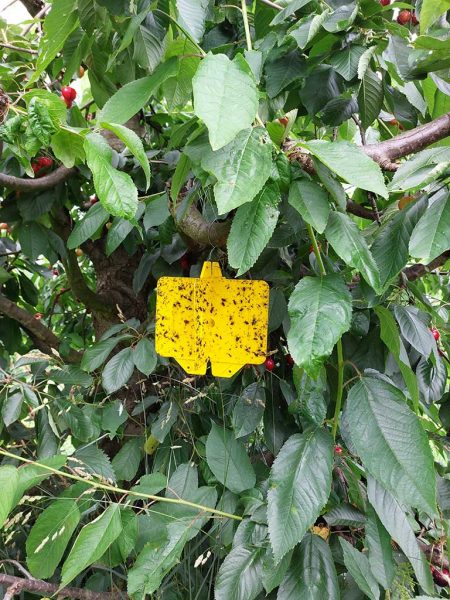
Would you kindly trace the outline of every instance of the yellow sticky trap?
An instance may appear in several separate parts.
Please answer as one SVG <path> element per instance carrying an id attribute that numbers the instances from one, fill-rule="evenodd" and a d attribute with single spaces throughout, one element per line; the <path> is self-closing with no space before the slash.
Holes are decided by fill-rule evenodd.
<path id="1" fill-rule="evenodd" d="M 162 277 L 158 280 L 157 292 L 155 346 L 157 352 L 162 356 L 175 358 L 188 374 L 205 375 L 208 362 L 211 363 L 212 375 L 220 377 L 230 377 L 246 364 L 262 364 L 266 357 L 269 293 L 268 283 L 261 281 L 225 279 L 222 275 L 219 262 L 204 262 L 200 278 Z"/>

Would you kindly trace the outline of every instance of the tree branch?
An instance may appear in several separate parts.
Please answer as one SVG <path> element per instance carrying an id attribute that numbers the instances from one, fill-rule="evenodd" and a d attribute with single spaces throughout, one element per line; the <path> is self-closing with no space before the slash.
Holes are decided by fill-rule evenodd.
<path id="1" fill-rule="evenodd" d="M 402 275 L 409 281 L 413 281 L 419 278 L 424 276 L 429 273 L 445 264 L 450 258 L 450 251 L 447 251 L 442 254 L 426 265 L 419 263 L 406 268 L 402 271 Z"/>
<path id="2" fill-rule="evenodd" d="M 49 596 L 58 593 L 58 598 L 67 598 L 79 600 L 115 600 L 121 597 L 118 593 L 112 592 L 97 592 L 86 589 L 67 587 L 60 589 L 58 584 L 48 583 L 42 580 L 32 578 L 30 579 L 24 579 L 6 574 L 0 574 L 0 584 L 8 587 L 8 592 L 11 598 L 22 591 L 27 591 L 38 594 Z"/>
<path id="3" fill-rule="evenodd" d="M 439 118 L 398 135 L 391 139 L 375 144 L 371 144 L 362 148 L 365 153 L 369 156 L 383 168 L 387 170 L 395 170 L 399 167 L 393 163 L 394 160 L 417 152 L 441 140 L 450 135 L 450 113 L 446 113 Z"/>
<path id="4" fill-rule="evenodd" d="M 21 308 L 16 304 L 0 293 L 0 312 L 18 322 L 34 341 L 39 349 L 50 356 L 54 355 L 51 349 L 59 351 L 60 341 L 56 335 L 48 328 L 27 311 Z M 66 358 L 67 362 L 77 362 L 81 359 L 81 355 L 72 349 Z"/>
<path id="5" fill-rule="evenodd" d="M 69 169 L 63 166 L 60 166 L 54 171 L 43 177 L 34 179 L 22 178 L 0 173 L 0 185 L 9 188 L 20 191 L 39 191 L 49 189 L 66 180 L 76 173 L 76 168 L 71 168 Z"/>
<path id="6" fill-rule="evenodd" d="M 170 205 L 172 214 L 174 218 L 176 225 L 184 235 L 191 239 L 197 244 L 201 246 L 211 246 L 222 247 L 226 246 L 227 239 L 231 225 L 231 221 L 210 223 L 206 221 L 198 209 L 192 204 L 181 218 L 177 218 L 177 207 L 172 202 Z"/>

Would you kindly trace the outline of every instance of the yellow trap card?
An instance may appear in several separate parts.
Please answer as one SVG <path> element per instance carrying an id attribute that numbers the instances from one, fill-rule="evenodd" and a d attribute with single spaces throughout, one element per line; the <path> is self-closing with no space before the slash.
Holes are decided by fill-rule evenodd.
<path id="1" fill-rule="evenodd" d="M 266 357 L 269 296 L 269 287 L 265 281 L 240 280 L 227 279 L 222 276 L 219 262 L 204 262 L 200 278 L 170 277 L 162 277 L 158 280 L 157 294 L 155 346 L 158 353 L 162 356 L 175 358 L 188 374 L 204 375 L 210 361 L 213 376 L 230 377 L 246 364 L 262 364 Z"/>

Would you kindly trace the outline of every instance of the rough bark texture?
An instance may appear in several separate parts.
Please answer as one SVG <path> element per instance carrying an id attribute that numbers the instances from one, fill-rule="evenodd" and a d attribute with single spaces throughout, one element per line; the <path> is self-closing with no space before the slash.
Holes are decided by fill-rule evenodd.
<path id="1" fill-rule="evenodd" d="M 58 598 L 66 598 L 78 600 L 118 600 L 121 598 L 128 598 L 128 596 L 113 592 L 97 592 L 86 589 L 67 587 L 60 589 L 58 584 L 48 583 L 42 580 L 32 578 L 25 579 L 5 574 L 0 574 L 0 585 L 8 587 L 5 597 L 12 598 L 17 595 L 18 596 L 24 591 L 30 592 L 44 596 L 49 596 L 57 593 Z"/>

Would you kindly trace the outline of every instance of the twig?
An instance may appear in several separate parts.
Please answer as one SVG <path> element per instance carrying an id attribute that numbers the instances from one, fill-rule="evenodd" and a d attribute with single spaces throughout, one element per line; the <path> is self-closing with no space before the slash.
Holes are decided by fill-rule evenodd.
<path id="1" fill-rule="evenodd" d="M 34 17 L 34 21 L 25 28 L 22 34 L 24 36 L 29 33 L 33 26 L 37 24 L 36 21 L 45 15 L 45 14 L 49 8 L 48 6 L 44 6 Z"/>
<path id="2" fill-rule="evenodd" d="M 33 55 L 37 55 L 38 51 L 27 48 L 23 48 L 12 45 L 12 44 L 0 42 L 0 47 L 16 51 L 28 53 Z"/>
<path id="3" fill-rule="evenodd" d="M 280 11 L 284 8 L 280 6 L 270 0 L 260 0 L 262 3 L 270 7 Z"/>
<path id="4" fill-rule="evenodd" d="M 6 594 L 4 596 L 4 600 L 8 599 L 11 600 L 14 596 L 22 591 L 27 591 L 39 594 L 52 595 L 58 592 L 58 597 L 80 600 L 114 600 L 120 598 L 119 594 L 112 592 L 97 592 L 86 589 L 67 587 L 60 589 L 58 584 L 49 583 L 38 579 L 24 579 L 6 574 L 0 574 L 0 584 L 8 586 Z"/>

